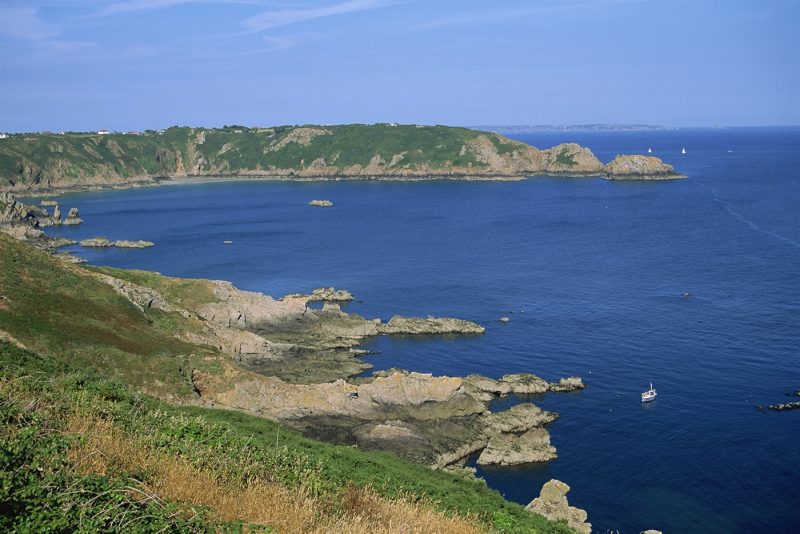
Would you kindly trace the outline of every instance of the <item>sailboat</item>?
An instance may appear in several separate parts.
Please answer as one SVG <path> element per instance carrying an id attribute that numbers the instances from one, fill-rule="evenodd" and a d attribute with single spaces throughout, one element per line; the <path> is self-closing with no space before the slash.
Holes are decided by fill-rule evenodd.
<path id="1" fill-rule="evenodd" d="M 649 402 L 655 400 L 657 396 L 657 393 L 650 381 L 650 389 L 642 393 L 641 394 L 641 402 Z"/>
<path id="2" fill-rule="evenodd" d="M 652 149 L 650 148 L 648 148 L 648 153 L 652 153 Z"/>
<path id="3" fill-rule="evenodd" d="M 684 148 L 683 147 L 681 153 L 684 154 L 686 154 L 686 149 Z"/>

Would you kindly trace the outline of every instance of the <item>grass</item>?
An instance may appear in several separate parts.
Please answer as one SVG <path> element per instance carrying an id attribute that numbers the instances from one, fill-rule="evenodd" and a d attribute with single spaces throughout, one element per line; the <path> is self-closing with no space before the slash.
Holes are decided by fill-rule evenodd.
<path id="1" fill-rule="evenodd" d="M 179 340 L 176 336 L 185 326 L 186 320 L 177 313 L 172 314 L 156 311 L 144 315 L 127 300 L 83 268 L 65 263 L 0 232 L 0 330 L 8 332 L 30 349 L 45 354 L 57 353 L 79 365 L 96 367 L 108 376 L 119 377 L 132 384 L 157 394 L 185 396 L 193 394 L 187 375 L 190 368 L 208 366 L 202 359 L 205 349 Z"/>
<path id="2" fill-rule="evenodd" d="M 569 150 L 565 147 L 560 150 L 556 157 L 556 162 L 562 165 L 573 166 L 577 164 L 575 160 L 573 155 L 569 153 Z"/>
<path id="3" fill-rule="evenodd" d="M 388 533 L 393 532 L 571 532 L 566 526 L 549 522 L 507 501 L 478 482 L 408 464 L 391 456 L 313 442 L 268 421 L 236 413 L 169 405 L 52 357 L 45 358 L 0 341 L 0 512 L 0 530 L 9 531 L 241 531 Z"/>

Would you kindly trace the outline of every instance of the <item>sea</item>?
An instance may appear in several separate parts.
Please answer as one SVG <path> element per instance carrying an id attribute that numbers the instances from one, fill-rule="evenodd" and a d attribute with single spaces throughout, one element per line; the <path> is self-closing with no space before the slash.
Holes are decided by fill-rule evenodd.
<path id="1" fill-rule="evenodd" d="M 61 209 L 78 206 L 84 225 L 49 229 L 48 234 L 74 238 L 147 239 L 157 244 L 148 250 L 70 248 L 93 264 L 160 271 L 166 275 L 230 280 L 239 287 L 278 296 L 325 286 L 350 289 L 356 297 L 346 310 L 386 320 L 395 314 L 453 316 L 481 322 L 487 333 L 476 337 L 380 337 L 364 347 L 380 353 L 367 358 L 378 369 L 397 367 L 440 375 L 463 376 L 474 372 L 497 378 L 506 373 L 531 372 L 550 380 L 577 375 L 589 386 L 584 391 L 499 399 L 494 410 L 529 401 L 561 415 L 548 429 L 559 458 L 538 466 L 478 469 L 478 475 L 511 500 L 527 505 L 550 478 L 570 484 L 569 504 L 586 509 L 594 532 L 637 533 L 650 528 L 669 533 L 788 533 L 800 531 L 800 411 L 774 412 L 765 406 L 799 399 L 786 396 L 800 387 L 800 128 L 728 128 L 609 132 L 544 132 L 514 136 L 542 149 L 566 141 L 588 146 L 605 163 L 621 153 L 646 153 L 648 149 L 689 177 L 683 181 L 619 182 L 593 178 L 532 177 L 524 181 L 326 182 L 229 181 L 64 195 Z M 659 393 L 656 401 L 642 405 L 639 395 L 652 383 Z M 311 199 L 330 199 L 332 208 L 308 207 Z"/>

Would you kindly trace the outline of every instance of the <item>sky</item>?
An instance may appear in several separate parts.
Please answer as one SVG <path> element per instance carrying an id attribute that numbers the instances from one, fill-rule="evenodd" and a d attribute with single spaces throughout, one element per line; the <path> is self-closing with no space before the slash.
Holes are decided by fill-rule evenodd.
<path id="1" fill-rule="evenodd" d="M 536 124 L 641 123 L 668 126 L 747 126 L 800 125 L 800 0 L 113 0 L 0 0 L 0 131 L 139 130 L 180 125 L 194 126 L 362 123 L 386 122 L 462 125 L 527 125 Z"/>

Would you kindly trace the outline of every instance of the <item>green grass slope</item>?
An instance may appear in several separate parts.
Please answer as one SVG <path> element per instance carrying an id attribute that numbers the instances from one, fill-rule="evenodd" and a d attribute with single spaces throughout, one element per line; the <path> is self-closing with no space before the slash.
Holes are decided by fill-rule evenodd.
<path id="1" fill-rule="evenodd" d="M 91 133 L 40 134 L 19 134 L 0 140 L 0 187 L 23 189 L 65 188 L 84 185 L 117 185 L 159 176 L 193 174 L 276 173 L 280 174 L 308 172 L 314 162 L 325 161 L 326 173 L 358 170 L 354 166 L 367 167 L 378 156 L 382 161 L 381 173 L 401 174 L 423 168 L 432 172 L 474 168 L 477 172 L 490 166 L 463 146 L 484 135 L 500 155 L 528 146 L 491 133 L 455 127 L 377 124 L 373 125 L 349 125 L 258 128 L 228 127 L 217 129 L 174 127 L 159 132 L 149 131 L 138 134 L 114 134 L 102 135 Z"/>
<path id="2" fill-rule="evenodd" d="M 176 330 L 188 327 L 180 314 L 150 310 L 144 315 L 127 300 L 84 268 L 63 262 L 40 250 L 0 233 L 0 332 L 5 331 L 32 350 L 47 354 L 58 353 L 77 364 L 95 367 L 108 376 L 117 376 L 134 385 L 158 394 L 183 396 L 190 395 L 192 390 L 188 374 L 193 367 L 211 367 L 201 356 L 206 349 L 182 342 L 175 337 Z"/>

